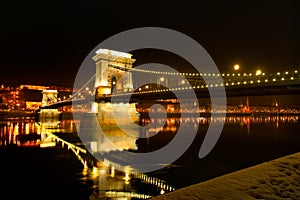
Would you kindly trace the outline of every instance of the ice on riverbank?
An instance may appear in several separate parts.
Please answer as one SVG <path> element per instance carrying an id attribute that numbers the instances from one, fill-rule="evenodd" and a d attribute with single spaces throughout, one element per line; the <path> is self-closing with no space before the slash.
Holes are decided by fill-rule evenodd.
<path id="1" fill-rule="evenodd" d="M 296 153 L 251 167 L 203 182 L 162 195 L 152 198 L 152 200 L 179 199 L 221 199 L 270 199 L 274 200 L 281 199 L 289 199 L 296 200 L 300 199 L 300 153 Z"/>

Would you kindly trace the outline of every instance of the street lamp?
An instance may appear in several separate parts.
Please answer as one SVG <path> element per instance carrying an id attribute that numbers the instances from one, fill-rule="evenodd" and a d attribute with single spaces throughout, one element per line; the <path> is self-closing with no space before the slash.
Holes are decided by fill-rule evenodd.
<path id="1" fill-rule="evenodd" d="M 236 70 L 236 71 L 240 69 L 240 66 L 237 64 L 234 65 L 234 70 Z"/>
<path id="2" fill-rule="evenodd" d="M 256 75 L 258 76 L 262 74 L 262 72 L 259 68 L 257 71 L 256 69 Z"/>

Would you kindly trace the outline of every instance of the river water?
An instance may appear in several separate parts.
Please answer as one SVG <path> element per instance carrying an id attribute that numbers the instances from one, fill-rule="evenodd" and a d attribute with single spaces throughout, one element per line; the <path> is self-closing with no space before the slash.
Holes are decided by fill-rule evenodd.
<path id="1" fill-rule="evenodd" d="M 274 115 L 257 117 L 245 116 L 237 116 L 211 119 L 206 117 L 181 119 L 174 117 L 168 117 L 165 124 L 155 136 L 143 138 L 136 141 L 138 151 L 144 153 L 154 151 L 166 145 L 173 139 L 182 120 L 195 120 L 191 123 L 199 124 L 198 131 L 190 148 L 179 158 L 171 164 L 159 170 L 147 173 L 147 176 L 139 177 L 132 177 L 104 166 L 95 169 L 87 170 L 83 166 L 69 150 L 53 147 L 41 147 L 44 133 L 56 133 L 68 135 L 76 134 L 75 122 L 71 119 L 66 119 L 41 122 L 36 122 L 34 118 L 27 117 L 1 118 L 0 125 L 0 142 L 1 180 L 4 185 L 0 189 L 2 197 L 7 194 L 11 200 L 15 197 L 43 199 L 50 197 L 57 199 L 145 199 L 176 189 L 180 188 L 270 160 L 286 155 L 300 151 L 300 116 L 280 116 Z M 219 140 L 211 152 L 206 157 L 199 159 L 198 153 L 210 122 L 216 123 L 226 121 Z M 150 119 L 144 118 L 140 122 L 147 125 Z"/>

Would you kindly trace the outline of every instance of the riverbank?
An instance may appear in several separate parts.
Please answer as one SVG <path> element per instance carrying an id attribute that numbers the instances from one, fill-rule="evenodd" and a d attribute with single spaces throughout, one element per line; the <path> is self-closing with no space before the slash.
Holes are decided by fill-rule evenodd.
<path id="1" fill-rule="evenodd" d="M 28 111 L 16 110 L 0 110 L 0 118 L 8 118 L 23 117 L 34 117 L 35 115 L 36 114 L 32 111 Z"/>
<path id="2" fill-rule="evenodd" d="M 224 175 L 207 181 L 176 190 L 172 192 L 152 198 L 151 200 L 188 199 L 256 199 L 300 199 L 300 152 L 286 156 L 235 172 Z"/>
<path id="3" fill-rule="evenodd" d="M 240 117 L 238 116 L 244 117 L 242 116 L 249 117 L 257 117 L 276 116 L 300 116 L 300 112 L 225 112 L 227 113 L 219 112 L 213 112 L 214 116 L 221 116 L 223 117 L 224 115 L 228 117 Z M 183 113 L 179 112 L 168 112 L 167 115 L 169 117 L 180 117 L 184 114 L 185 116 L 194 117 L 199 117 L 197 116 L 204 117 L 211 117 L 212 112 L 202 112 L 198 113 L 194 112 L 187 112 Z M 140 112 L 140 116 L 144 118 L 149 118 L 149 113 L 147 112 Z M 162 111 L 161 116 L 164 116 L 164 114 Z M 159 117 L 159 113 L 155 113 L 158 115 Z"/>

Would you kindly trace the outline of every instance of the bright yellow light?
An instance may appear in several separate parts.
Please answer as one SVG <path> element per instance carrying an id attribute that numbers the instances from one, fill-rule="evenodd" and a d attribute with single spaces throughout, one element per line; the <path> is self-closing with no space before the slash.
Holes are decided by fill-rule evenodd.
<path id="1" fill-rule="evenodd" d="M 110 176 L 113 177 L 115 176 L 115 168 L 113 167 L 111 167 L 111 172 Z"/>
<path id="2" fill-rule="evenodd" d="M 88 169 L 86 168 L 84 168 L 82 172 L 82 173 L 85 177 L 88 173 Z"/>
<path id="3" fill-rule="evenodd" d="M 130 176 L 129 177 L 129 172 L 125 172 L 125 178 L 124 176 L 125 184 L 129 184 Z"/>
<path id="4" fill-rule="evenodd" d="M 92 172 L 92 177 L 94 178 L 98 176 L 99 174 L 98 168 L 97 167 L 93 167 Z"/>
<path id="5" fill-rule="evenodd" d="M 239 70 L 240 68 L 241 67 L 237 64 L 235 65 L 234 66 L 234 70 Z"/>
<path id="6" fill-rule="evenodd" d="M 261 75 L 262 73 L 263 72 L 259 69 L 257 70 L 256 71 L 256 75 Z"/>

